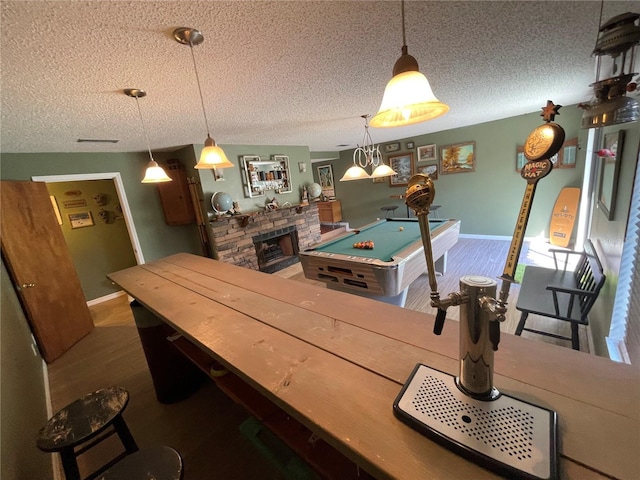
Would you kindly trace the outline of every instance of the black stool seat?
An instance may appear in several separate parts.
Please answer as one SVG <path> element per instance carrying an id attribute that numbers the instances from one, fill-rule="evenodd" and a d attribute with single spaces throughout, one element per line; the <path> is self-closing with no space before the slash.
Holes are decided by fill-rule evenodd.
<path id="1" fill-rule="evenodd" d="M 143 449 L 126 457 L 98 477 L 97 480 L 178 480 L 182 479 L 183 473 L 183 464 L 181 456 L 175 449 L 167 446 L 158 446 Z"/>
<path id="2" fill-rule="evenodd" d="M 387 218 L 390 216 L 388 215 L 393 215 L 395 210 L 399 207 L 395 205 L 391 205 L 393 206 L 385 206 L 381 207 L 381 210 L 386 212 L 385 218 Z"/>
<path id="3" fill-rule="evenodd" d="M 125 456 L 138 450 L 137 445 L 130 432 L 123 418 L 122 414 L 128 403 L 129 394 L 123 387 L 113 386 L 95 391 L 84 396 L 63 408 L 50 418 L 40 430 L 37 441 L 38 448 L 47 452 L 56 452 L 60 453 L 66 480 L 80 479 L 76 457 L 112 435 L 117 433 L 126 451 L 97 471 L 104 470 Z"/>

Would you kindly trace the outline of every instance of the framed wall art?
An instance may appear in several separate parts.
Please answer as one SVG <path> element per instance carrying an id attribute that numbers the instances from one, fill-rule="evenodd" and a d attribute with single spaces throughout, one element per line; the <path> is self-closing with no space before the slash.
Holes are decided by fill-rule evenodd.
<path id="1" fill-rule="evenodd" d="M 575 168 L 576 164 L 576 160 L 578 147 L 578 139 L 579 138 L 575 137 L 564 142 L 563 146 L 558 153 L 558 158 L 555 167 L 560 168 Z"/>
<path id="2" fill-rule="evenodd" d="M 417 162 L 419 163 L 431 161 L 437 161 L 437 149 L 436 144 L 431 144 L 429 145 L 421 146 L 417 148 Z"/>
<path id="3" fill-rule="evenodd" d="M 329 163 L 328 165 L 322 165 L 317 167 L 319 183 L 322 189 L 322 195 L 331 198 L 335 198 L 334 178 L 332 171 L 332 167 Z"/>
<path id="4" fill-rule="evenodd" d="M 421 165 L 417 166 L 416 169 L 416 173 L 421 173 L 427 175 L 433 180 L 437 180 L 438 178 L 438 167 L 437 163 L 431 163 L 433 164 Z"/>
<path id="5" fill-rule="evenodd" d="M 624 130 L 604 135 L 603 151 L 604 156 L 600 157 L 600 168 L 598 182 L 598 206 L 608 220 L 613 220 L 617 193 L 617 187 L 620 170 L 620 161 L 622 152 L 624 137 Z M 606 151 L 611 152 L 608 156 Z"/>
<path id="6" fill-rule="evenodd" d="M 408 185 L 409 180 L 413 174 L 413 153 L 404 153 L 393 156 L 389 156 L 388 158 L 389 166 L 398 174 L 388 177 L 390 186 L 404 186 Z"/>
<path id="7" fill-rule="evenodd" d="M 387 153 L 394 152 L 400 150 L 400 143 L 398 142 L 394 142 L 396 143 L 391 143 L 384 146 L 384 151 Z"/>
<path id="8" fill-rule="evenodd" d="M 447 174 L 471 172 L 475 172 L 475 141 L 443 146 L 440 148 L 440 174 Z"/>
<path id="9" fill-rule="evenodd" d="M 70 223 L 72 229 L 94 226 L 94 222 L 90 211 L 85 212 L 73 213 L 67 215 L 69 216 Z"/>

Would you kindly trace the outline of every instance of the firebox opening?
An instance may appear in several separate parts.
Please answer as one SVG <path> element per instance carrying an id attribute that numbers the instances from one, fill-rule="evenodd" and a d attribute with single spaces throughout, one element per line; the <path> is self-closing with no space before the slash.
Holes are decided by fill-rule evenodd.
<path id="1" fill-rule="evenodd" d="M 296 263 L 299 262 L 298 253 L 299 253 L 298 234 L 295 226 L 291 226 L 286 228 L 280 229 L 253 237 L 254 246 L 255 246 L 259 270 L 268 273 L 273 273 Z"/>

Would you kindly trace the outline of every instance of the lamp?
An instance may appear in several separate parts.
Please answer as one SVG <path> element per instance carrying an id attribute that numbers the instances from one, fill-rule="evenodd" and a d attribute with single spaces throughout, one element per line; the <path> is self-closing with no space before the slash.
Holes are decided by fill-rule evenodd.
<path id="1" fill-rule="evenodd" d="M 402 20 L 402 34 L 403 38 L 402 55 L 396 62 L 393 69 L 393 77 L 387 84 L 379 111 L 371 120 L 370 125 L 374 127 L 392 127 L 410 125 L 433 119 L 445 114 L 449 111 L 449 106 L 441 102 L 436 98 L 426 77 L 420 72 L 416 59 L 408 53 L 406 42 L 405 27 L 404 0 L 401 1 Z"/>
<path id="2" fill-rule="evenodd" d="M 347 181 L 363 179 L 386 177 L 396 175 L 396 172 L 384 163 L 378 146 L 374 145 L 368 129 L 369 126 L 367 122 L 369 115 L 360 116 L 365 119 L 365 130 L 362 145 L 358 145 L 353 154 L 353 165 L 344 174 L 340 181 Z M 373 171 L 370 176 L 365 169 L 368 165 L 372 167 Z"/>
<path id="3" fill-rule="evenodd" d="M 235 166 L 227 158 L 224 152 L 211 137 L 209 129 L 203 97 L 194 53 L 193 52 L 193 46 L 201 44 L 204 40 L 204 38 L 200 31 L 190 28 L 183 27 L 174 30 L 173 35 L 175 40 L 179 43 L 186 45 L 190 47 L 200 97 L 207 133 L 207 137 L 204 143 L 204 147 L 201 153 L 200 158 L 195 168 L 200 169 L 227 168 Z"/>
<path id="4" fill-rule="evenodd" d="M 631 81 L 633 76 L 634 62 L 636 54 L 636 47 L 640 42 L 640 27 L 636 23 L 640 14 L 627 12 L 612 18 L 599 28 L 599 33 L 593 54 L 597 56 L 596 65 L 596 80 L 592 85 L 594 92 L 594 98 L 587 104 L 581 103 L 577 106 L 585 110 L 582 117 L 582 128 L 593 128 L 632 122 L 640 120 L 640 103 L 636 100 L 626 96 L 627 92 L 634 92 L 637 88 L 637 84 Z M 611 58 L 605 66 L 605 55 L 609 55 Z M 600 80 L 601 72 L 610 77 Z"/>
<path id="5" fill-rule="evenodd" d="M 146 141 L 150 158 L 145 175 L 141 183 L 155 183 L 168 182 L 172 180 L 153 158 L 151 152 L 149 140 L 145 127 L 138 99 L 146 96 L 146 92 L 144 90 L 132 88 L 124 89 L 124 92 L 127 96 L 135 98 L 143 131 Z"/>

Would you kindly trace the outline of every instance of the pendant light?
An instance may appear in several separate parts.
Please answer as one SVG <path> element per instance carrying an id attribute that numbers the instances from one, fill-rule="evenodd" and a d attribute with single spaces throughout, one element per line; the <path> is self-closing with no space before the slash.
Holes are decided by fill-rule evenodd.
<path id="1" fill-rule="evenodd" d="M 375 178 L 381 178 L 396 175 L 396 172 L 384 163 L 378 146 L 374 145 L 368 129 L 368 122 L 369 114 L 360 116 L 365 119 L 365 133 L 363 139 L 362 145 L 358 145 L 353 154 L 353 165 L 345 173 L 339 181 L 346 181 Z M 374 170 L 370 176 L 364 168 L 370 167 Z"/>
<path id="2" fill-rule="evenodd" d="M 387 84 L 379 111 L 371 120 L 370 125 L 374 127 L 393 127 L 410 125 L 433 119 L 443 115 L 449 111 L 449 106 L 441 102 L 436 98 L 426 77 L 420 72 L 416 59 L 408 53 L 406 42 L 405 25 L 404 0 L 401 1 L 402 22 L 402 34 L 403 38 L 402 55 L 396 62 L 393 69 L 393 77 Z"/>
<path id="3" fill-rule="evenodd" d="M 205 39 L 199 30 L 184 27 L 174 30 L 173 35 L 175 40 L 179 43 L 190 46 L 195 73 L 207 132 L 207 137 L 204 143 L 204 147 L 201 153 L 200 158 L 195 168 L 200 169 L 228 168 L 235 166 L 227 158 L 224 152 L 211 137 L 199 78 L 193 47 L 202 43 Z"/>
<path id="4" fill-rule="evenodd" d="M 142 127 L 143 132 L 145 137 L 150 158 L 145 175 L 141 183 L 155 183 L 168 182 L 172 180 L 153 158 L 151 152 L 149 139 L 146 131 L 138 99 L 146 96 L 146 92 L 144 90 L 132 88 L 124 89 L 124 92 L 127 96 L 135 98 Z"/>

